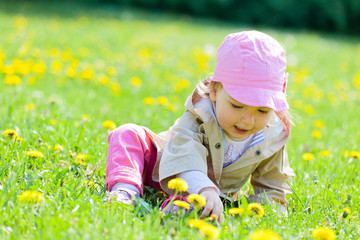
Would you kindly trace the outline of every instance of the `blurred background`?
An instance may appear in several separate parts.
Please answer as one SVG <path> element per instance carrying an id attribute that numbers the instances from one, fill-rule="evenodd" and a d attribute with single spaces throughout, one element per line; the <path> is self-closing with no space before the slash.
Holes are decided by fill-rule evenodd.
<path id="1" fill-rule="evenodd" d="M 145 9 L 153 11 L 181 14 L 185 14 L 191 17 L 199 17 L 209 19 L 214 19 L 234 22 L 243 24 L 267 27 L 284 28 L 309 29 L 313 30 L 351 34 L 360 34 L 360 0 L 255 0 L 156 0 L 72 0 L 77 3 L 81 2 L 93 6 L 106 6 L 110 8 L 125 7 L 132 7 Z M 5 5 L 20 2 L 17 0 L 2 0 Z M 37 2 L 41 2 L 37 0 L 30 0 L 26 1 L 19 1 L 28 3 Z M 64 3 L 62 0 L 51 0 L 42 2 L 59 2 Z"/>

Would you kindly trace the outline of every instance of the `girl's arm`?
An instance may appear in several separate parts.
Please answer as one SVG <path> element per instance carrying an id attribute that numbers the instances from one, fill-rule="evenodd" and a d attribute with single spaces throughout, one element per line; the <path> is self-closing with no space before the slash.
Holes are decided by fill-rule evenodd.
<path id="1" fill-rule="evenodd" d="M 250 200 L 257 202 L 264 203 L 281 203 L 283 206 L 280 205 L 279 207 L 282 212 L 286 212 L 284 207 L 288 204 L 288 202 L 285 196 L 292 193 L 291 189 L 287 182 L 291 183 L 291 178 L 295 175 L 292 169 L 290 168 L 287 155 L 286 147 L 285 146 L 277 152 L 272 156 L 266 160 L 262 161 L 253 173 L 251 179 L 251 183 L 254 189 L 255 195 L 251 196 Z"/>

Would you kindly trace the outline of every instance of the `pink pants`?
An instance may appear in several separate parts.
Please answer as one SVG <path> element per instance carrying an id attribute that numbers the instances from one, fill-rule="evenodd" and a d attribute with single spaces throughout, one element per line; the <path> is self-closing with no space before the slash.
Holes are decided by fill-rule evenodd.
<path id="1" fill-rule="evenodd" d="M 157 150 L 145 130 L 140 126 L 133 124 L 125 124 L 112 131 L 109 135 L 108 140 L 109 146 L 106 167 L 106 188 L 109 192 L 113 186 L 118 182 L 132 184 L 138 188 L 142 197 L 143 193 L 143 186 L 145 185 L 161 190 L 159 183 L 152 181 L 152 175 L 157 156 Z"/>

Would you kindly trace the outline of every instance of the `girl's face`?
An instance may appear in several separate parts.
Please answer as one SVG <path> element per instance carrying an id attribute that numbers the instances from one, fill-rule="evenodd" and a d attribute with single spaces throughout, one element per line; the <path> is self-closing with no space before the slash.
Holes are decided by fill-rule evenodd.
<path id="1" fill-rule="evenodd" d="M 222 86 L 219 84 L 214 87 L 210 88 L 210 97 L 211 101 L 215 102 L 215 110 L 217 119 L 219 124 L 229 138 L 236 141 L 246 139 L 250 135 L 256 133 L 264 128 L 268 122 L 272 114 L 273 110 L 267 107 L 255 107 L 243 104 L 237 101 L 230 97 Z"/>

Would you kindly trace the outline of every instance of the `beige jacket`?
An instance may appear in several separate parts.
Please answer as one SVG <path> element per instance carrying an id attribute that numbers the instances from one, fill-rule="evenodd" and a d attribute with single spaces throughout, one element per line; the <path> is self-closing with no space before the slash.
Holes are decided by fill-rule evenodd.
<path id="1" fill-rule="evenodd" d="M 269 200 L 287 204 L 286 195 L 293 193 L 287 182 L 291 182 L 291 178 L 295 175 L 289 164 L 285 144 L 288 139 L 289 131 L 285 131 L 283 127 L 279 128 L 276 124 L 284 125 L 276 116 L 278 123 L 271 123 L 259 134 L 263 134 L 263 141 L 247 149 L 241 157 L 235 162 L 227 167 L 223 168 L 224 156 L 224 145 L 222 132 L 216 120 L 211 113 L 201 108 L 194 108 L 193 99 L 198 99 L 196 89 L 185 103 L 186 111 L 174 124 L 168 131 L 156 134 L 148 129 L 146 129 L 158 150 L 157 162 L 154 169 L 153 178 L 154 181 L 159 181 L 163 189 L 170 194 L 173 193 L 167 186 L 168 181 L 183 172 L 191 170 L 199 170 L 206 174 L 220 190 L 222 197 L 230 196 L 236 196 L 238 192 L 251 176 L 251 183 L 254 189 L 255 195 L 251 197 L 253 201 L 266 203 L 266 195 Z M 210 105 L 212 101 L 208 101 Z"/>

